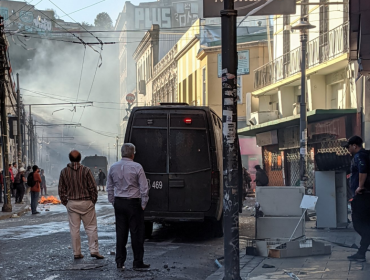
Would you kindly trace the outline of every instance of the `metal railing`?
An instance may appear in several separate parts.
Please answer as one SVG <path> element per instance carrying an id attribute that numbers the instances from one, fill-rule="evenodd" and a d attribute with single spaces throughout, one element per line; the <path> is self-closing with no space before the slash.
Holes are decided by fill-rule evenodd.
<path id="1" fill-rule="evenodd" d="M 321 35 L 307 43 L 307 55 L 306 68 L 308 69 L 321 63 L 323 63 L 339 56 L 349 51 L 349 24 L 347 22 Z M 301 47 L 299 47 L 254 70 L 254 89 L 257 90 L 280 81 L 301 71 L 300 61 L 301 59 Z"/>

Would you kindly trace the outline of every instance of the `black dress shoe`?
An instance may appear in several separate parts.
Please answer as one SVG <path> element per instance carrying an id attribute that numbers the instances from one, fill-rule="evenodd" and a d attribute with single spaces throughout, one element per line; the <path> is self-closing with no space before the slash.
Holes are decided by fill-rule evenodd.
<path id="1" fill-rule="evenodd" d="M 133 265 L 134 270 L 135 269 L 146 269 L 150 268 L 150 265 L 148 264 L 141 263 L 143 264 Z"/>
<path id="2" fill-rule="evenodd" d="M 121 269 L 124 270 L 125 268 L 124 264 L 120 263 L 117 263 L 117 269 Z"/>

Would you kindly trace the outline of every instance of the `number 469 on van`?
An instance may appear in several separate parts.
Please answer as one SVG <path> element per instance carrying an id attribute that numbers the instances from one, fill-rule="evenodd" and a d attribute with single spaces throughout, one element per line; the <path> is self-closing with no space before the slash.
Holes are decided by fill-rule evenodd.
<path id="1" fill-rule="evenodd" d="M 162 181 L 153 181 L 152 186 L 149 179 L 147 179 L 149 187 L 151 185 L 152 188 L 157 189 L 162 189 L 163 185 Z"/>

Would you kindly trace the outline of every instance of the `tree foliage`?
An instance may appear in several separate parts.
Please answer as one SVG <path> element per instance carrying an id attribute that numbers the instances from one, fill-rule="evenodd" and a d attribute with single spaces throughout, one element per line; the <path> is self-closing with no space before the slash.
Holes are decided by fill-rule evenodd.
<path id="1" fill-rule="evenodd" d="M 93 25 L 87 22 L 84 21 L 80 24 L 84 27 L 92 27 Z"/>
<path id="2" fill-rule="evenodd" d="M 111 17 L 105 12 L 100 12 L 96 17 L 94 21 L 94 25 L 97 27 L 103 28 L 106 29 L 112 29 L 113 27 L 113 23 Z"/>

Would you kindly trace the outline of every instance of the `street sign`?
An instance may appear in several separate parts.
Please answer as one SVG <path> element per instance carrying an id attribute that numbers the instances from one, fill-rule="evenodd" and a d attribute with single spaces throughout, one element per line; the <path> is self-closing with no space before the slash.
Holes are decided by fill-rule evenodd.
<path id="1" fill-rule="evenodd" d="M 279 15 L 296 14 L 296 0 L 234 0 L 234 9 L 238 11 L 238 16 L 245 16 L 251 11 L 269 2 L 265 7 L 264 7 L 253 15 Z M 203 0 L 203 18 L 216 17 L 220 17 L 220 11 L 224 9 L 224 0 Z"/>
<path id="2" fill-rule="evenodd" d="M 134 102 L 136 98 L 134 94 L 132 93 L 130 93 L 126 95 L 126 101 L 129 103 L 133 103 Z"/>

